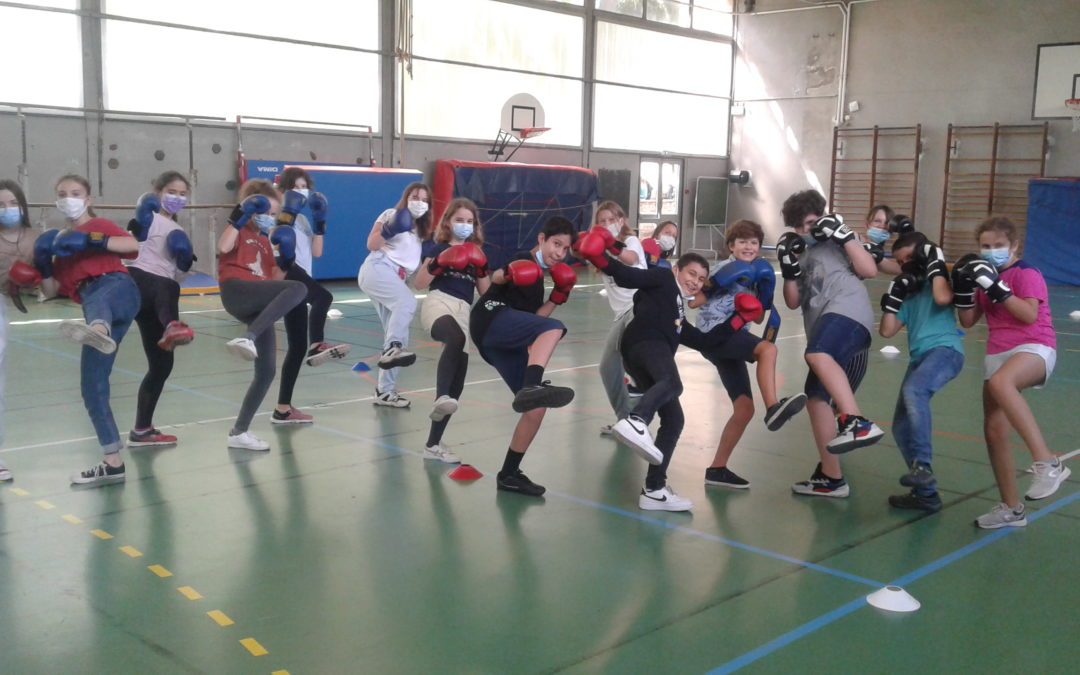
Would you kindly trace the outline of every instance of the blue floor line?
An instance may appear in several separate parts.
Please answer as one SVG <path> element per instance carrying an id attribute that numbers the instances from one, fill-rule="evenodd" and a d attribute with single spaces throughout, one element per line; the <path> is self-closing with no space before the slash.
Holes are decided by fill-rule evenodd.
<path id="1" fill-rule="evenodd" d="M 865 597 L 859 597 L 792 630 L 707 672 L 711 675 L 719 675 L 734 672 L 854 612 L 867 604 Z M 888 585 L 904 586 L 929 575 L 988 546 L 1022 528 L 1005 527 L 991 532 L 978 540 L 971 543 L 896 579 Z M 1028 522 L 1033 522 L 1080 499 L 1080 490 L 1028 515 Z"/>

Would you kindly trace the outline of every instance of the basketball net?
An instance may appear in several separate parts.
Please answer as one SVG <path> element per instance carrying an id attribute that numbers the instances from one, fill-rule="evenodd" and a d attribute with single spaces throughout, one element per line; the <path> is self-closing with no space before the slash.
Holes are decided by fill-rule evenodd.
<path id="1" fill-rule="evenodd" d="M 1065 99 L 1065 105 L 1071 114 L 1073 122 L 1072 127 L 1072 132 L 1080 132 L 1080 98 Z"/>

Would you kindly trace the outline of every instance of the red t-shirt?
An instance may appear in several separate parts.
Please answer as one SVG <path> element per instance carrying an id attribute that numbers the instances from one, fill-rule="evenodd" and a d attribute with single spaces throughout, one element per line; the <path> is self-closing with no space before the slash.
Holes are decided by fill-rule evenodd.
<path id="1" fill-rule="evenodd" d="M 219 255 L 218 280 L 223 281 L 229 279 L 239 279 L 253 281 L 271 280 L 274 263 L 273 251 L 268 237 L 260 233 L 257 227 L 249 224 L 239 234 L 236 244 L 230 252 Z"/>
<path id="2" fill-rule="evenodd" d="M 68 297 L 78 303 L 82 302 L 77 290 L 80 284 L 87 279 L 115 272 L 127 273 L 125 266 L 121 263 L 121 259 L 132 259 L 138 256 L 138 251 L 122 254 L 93 249 L 81 251 L 72 255 L 54 258 L 53 267 L 53 277 L 59 284 L 59 293 Z M 110 237 L 128 237 L 133 236 L 113 222 L 104 218 L 96 217 L 73 229 L 88 233 L 98 232 Z"/>

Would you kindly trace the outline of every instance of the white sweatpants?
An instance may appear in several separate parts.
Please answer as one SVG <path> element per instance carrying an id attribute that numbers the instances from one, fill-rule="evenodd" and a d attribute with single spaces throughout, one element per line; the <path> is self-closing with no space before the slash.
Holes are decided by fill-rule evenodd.
<path id="1" fill-rule="evenodd" d="M 370 254 L 365 260 L 358 273 L 358 286 L 371 300 L 378 315 L 384 331 L 383 350 L 393 342 L 399 342 L 403 347 L 409 344 L 409 327 L 417 307 L 417 302 L 412 291 L 400 275 L 400 267 L 389 261 L 383 253 L 377 251 Z M 378 382 L 378 392 L 396 391 L 396 383 L 400 367 L 391 369 L 379 369 Z"/>

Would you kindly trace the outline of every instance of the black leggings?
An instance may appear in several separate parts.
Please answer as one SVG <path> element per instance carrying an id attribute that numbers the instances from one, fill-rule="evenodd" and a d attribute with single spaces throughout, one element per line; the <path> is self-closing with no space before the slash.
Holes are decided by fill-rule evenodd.
<path id="1" fill-rule="evenodd" d="M 658 340 L 645 340 L 629 346 L 624 339 L 622 351 L 625 370 L 644 393 L 631 413 L 641 418 L 648 424 L 658 412 L 660 419 L 660 426 L 654 443 L 663 455 L 663 462 L 659 465 L 650 465 L 646 478 L 646 489 L 655 490 L 665 486 L 667 477 L 666 472 L 683 429 L 685 420 L 679 399 L 683 389 L 671 348 L 666 342 Z"/>
<path id="2" fill-rule="evenodd" d="M 148 370 L 140 385 L 138 393 L 135 429 L 144 430 L 152 428 L 155 409 L 174 364 L 174 352 L 161 349 L 158 344 L 168 323 L 179 320 L 178 300 L 180 295 L 180 286 L 175 280 L 150 273 L 135 267 L 129 267 L 128 271 L 139 289 L 141 301 L 140 309 L 135 319 L 139 329 L 148 365 Z"/>
<path id="3" fill-rule="evenodd" d="M 278 401 L 278 405 L 290 405 L 296 381 L 310 344 L 323 342 L 327 313 L 333 300 L 333 295 L 309 276 L 300 266 L 294 263 L 286 274 L 286 280 L 302 282 L 308 291 L 305 300 L 287 313 L 284 318 L 284 325 L 287 339 L 287 351 L 283 362 Z M 312 307 L 309 313 L 308 304 Z"/>
<path id="4" fill-rule="evenodd" d="M 465 349 L 466 337 L 457 321 L 451 315 L 445 315 L 433 322 L 431 329 L 432 338 L 445 344 L 437 368 L 436 397 L 448 395 L 457 400 L 463 391 L 468 365 L 469 356 Z M 450 415 L 439 421 L 432 421 L 427 444 L 430 447 L 439 443 L 450 419 Z"/>

